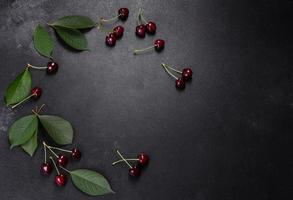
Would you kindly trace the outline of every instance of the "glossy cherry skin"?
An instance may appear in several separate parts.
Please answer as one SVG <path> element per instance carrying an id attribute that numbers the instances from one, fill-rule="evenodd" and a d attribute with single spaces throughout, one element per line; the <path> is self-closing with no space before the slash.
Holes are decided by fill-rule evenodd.
<path id="1" fill-rule="evenodd" d="M 149 156 L 147 154 L 143 153 L 142 153 L 137 156 L 139 164 L 142 166 L 146 166 L 149 162 Z"/>
<path id="2" fill-rule="evenodd" d="M 116 39 L 118 39 L 122 38 L 124 32 L 124 28 L 121 26 L 117 26 L 113 29 L 113 33 L 115 33 Z"/>
<path id="3" fill-rule="evenodd" d="M 68 159 L 66 155 L 62 154 L 61 153 L 58 157 L 57 162 L 58 165 L 63 167 L 67 167 L 66 166 L 68 162 Z"/>
<path id="4" fill-rule="evenodd" d="M 145 25 L 140 25 L 136 26 L 136 35 L 141 38 L 144 38 L 145 36 L 146 29 Z"/>
<path id="5" fill-rule="evenodd" d="M 46 68 L 47 74 L 54 74 L 58 71 L 59 65 L 55 62 L 48 62 L 47 65 L 47 70 Z"/>
<path id="6" fill-rule="evenodd" d="M 41 173 L 44 175 L 48 176 L 52 173 L 52 169 L 53 169 L 51 164 L 49 163 L 42 163 L 40 169 Z"/>
<path id="7" fill-rule="evenodd" d="M 145 25 L 146 27 L 146 31 L 150 34 L 155 34 L 156 32 L 156 24 L 155 23 L 150 21 L 151 22 L 149 22 Z"/>
<path id="8" fill-rule="evenodd" d="M 56 175 L 55 178 L 55 184 L 58 186 L 64 186 L 66 184 L 67 180 L 67 179 L 66 175 L 62 174 L 58 175 Z"/>
<path id="9" fill-rule="evenodd" d="M 107 46 L 111 47 L 115 46 L 116 42 L 116 38 L 115 34 L 111 33 L 107 36 L 106 37 L 105 42 Z"/>
<path id="10" fill-rule="evenodd" d="M 165 41 L 161 39 L 156 39 L 158 40 L 155 40 L 154 44 L 155 50 L 159 52 L 163 50 L 165 46 Z"/>
<path id="11" fill-rule="evenodd" d="M 175 87 L 180 90 L 186 89 L 185 88 L 185 80 L 181 78 L 178 78 L 175 82 Z"/>
<path id="12" fill-rule="evenodd" d="M 79 160 L 81 157 L 81 153 L 79 149 L 75 148 L 72 149 L 71 157 L 74 159 Z"/>
<path id="13" fill-rule="evenodd" d="M 189 68 L 184 68 L 182 71 L 182 77 L 185 81 L 189 81 L 192 77 L 193 73 L 191 69 Z"/>
<path id="14" fill-rule="evenodd" d="M 140 168 L 136 165 L 133 166 L 133 167 L 129 169 L 129 175 L 133 177 L 138 177 L 139 176 L 141 172 Z"/>
<path id="15" fill-rule="evenodd" d="M 42 93 L 42 89 L 39 87 L 34 87 L 33 89 L 32 87 L 31 94 L 34 96 L 31 96 L 35 99 L 39 99 L 41 97 Z"/>
<path id="16" fill-rule="evenodd" d="M 118 11 L 118 16 L 120 20 L 125 21 L 127 20 L 129 13 L 129 9 L 127 8 L 120 8 Z"/>

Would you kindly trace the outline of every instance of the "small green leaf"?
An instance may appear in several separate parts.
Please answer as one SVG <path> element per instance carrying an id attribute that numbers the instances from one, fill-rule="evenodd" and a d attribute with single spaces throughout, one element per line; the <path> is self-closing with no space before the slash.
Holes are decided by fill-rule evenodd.
<path id="1" fill-rule="evenodd" d="M 37 131 L 38 131 L 36 128 L 35 132 L 31 138 L 25 143 L 21 145 L 22 149 L 31 156 L 33 156 L 34 153 L 37 148 L 38 144 L 37 137 Z"/>
<path id="2" fill-rule="evenodd" d="M 55 29 L 57 33 L 64 42 L 71 47 L 77 50 L 87 50 L 87 41 L 84 35 L 78 30 L 74 29 L 70 29 L 62 27 L 54 26 L 54 30 Z"/>
<path id="3" fill-rule="evenodd" d="M 98 173 L 94 171 L 86 169 L 77 169 L 79 170 L 70 171 L 70 174 L 73 182 L 76 187 L 83 192 L 89 195 L 94 196 L 102 195 L 110 193 L 114 193 L 105 177 Z"/>
<path id="4" fill-rule="evenodd" d="M 53 40 L 49 34 L 45 29 L 45 28 L 39 25 L 35 28 L 34 37 L 34 44 L 35 48 L 38 52 L 40 54 L 46 57 L 50 58 L 52 57 L 52 53 L 54 45 L 54 44 Z"/>
<path id="5" fill-rule="evenodd" d="M 11 127 L 9 129 L 9 140 L 12 148 L 16 146 L 21 145 L 27 142 L 33 135 L 35 133 L 38 126 L 38 120 L 36 116 L 37 115 L 30 115 L 21 118 L 13 123 Z"/>
<path id="6" fill-rule="evenodd" d="M 11 105 L 17 103 L 22 100 L 30 94 L 30 91 L 32 86 L 32 82 L 31 75 L 27 67 L 23 72 L 19 74 L 13 82 L 11 82 L 6 91 L 4 98 L 6 105 Z"/>
<path id="7" fill-rule="evenodd" d="M 56 21 L 49 25 L 56 26 L 73 29 L 80 29 L 91 28 L 95 26 L 96 25 L 95 22 L 88 17 L 86 16 L 82 16 L 75 15 L 71 16 L 67 16 L 60 18 Z"/>
<path id="8" fill-rule="evenodd" d="M 67 121 L 61 118 L 61 117 L 50 115 L 41 115 L 37 116 L 39 117 L 41 123 L 52 139 L 57 143 L 61 145 L 71 144 L 73 139 L 73 130 L 71 124 Z"/>

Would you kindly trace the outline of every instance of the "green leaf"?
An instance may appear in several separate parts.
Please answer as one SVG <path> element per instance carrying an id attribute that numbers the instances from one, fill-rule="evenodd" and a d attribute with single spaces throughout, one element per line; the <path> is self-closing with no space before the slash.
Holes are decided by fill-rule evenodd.
<path id="1" fill-rule="evenodd" d="M 19 74 L 13 82 L 11 82 L 6 91 L 4 98 L 6 105 L 11 105 L 17 103 L 27 97 L 30 93 L 31 88 L 32 86 L 32 82 L 31 75 L 27 67 L 23 72 Z"/>
<path id="2" fill-rule="evenodd" d="M 37 148 L 38 144 L 37 137 L 37 130 L 38 132 L 37 127 L 35 131 L 35 132 L 31 138 L 25 143 L 21 145 L 22 149 L 31 156 L 33 156 L 34 153 Z"/>
<path id="3" fill-rule="evenodd" d="M 46 57 L 50 58 L 52 57 L 52 53 L 54 45 L 53 40 L 49 34 L 45 29 L 45 28 L 39 25 L 35 28 L 34 37 L 34 44 L 35 48 L 38 52 L 40 54 Z"/>
<path id="4" fill-rule="evenodd" d="M 62 145 L 71 144 L 73 139 L 73 130 L 71 124 L 67 121 L 61 118 L 61 117 L 50 115 L 41 115 L 37 116 L 39 117 L 41 123 L 52 139 L 57 143 Z"/>
<path id="5" fill-rule="evenodd" d="M 77 169 L 79 170 L 70 171 L 70 174 L 73 182 L 76 187 L 83 192 L 89 195 L 94 196 L 102 195 L 110 193 L 114 193 L 105 177 L 98 173 L 94 171 L 86 169 Z"/>
<path id="6" fill-rule="evenodd" d="M 9 140 L 12 148 L 16 146 L 21 145 L 27 142 L 33 135 L 35 133 L 38 126 L 38 120 L 36 116 L 37 115 L 30 115 L 21 118 L 13 123 L 11 127 L 9 129 Z"/>
<path id="7" fill-rule="evenodd" d="M 80 29 L 91 28 L 95 26 L 96 25 L 95 22 L 88 17 L 86 16 L 82 16 L 75 15 L 71 16 L 67 16 L 60 18 L 56 21 L 49 25 L 56 26 L 73 29 Z"/>
<path id="8" fill-rule="evenodd" d="M 77 50 L 87 50 L 87 41 L 85 37 L 80 31 L 75 29 L 71 29 L 55 26 L 54 25 L 54 29 L 55 29 L 57 33 L 64 42 L 71 47 Z"/>

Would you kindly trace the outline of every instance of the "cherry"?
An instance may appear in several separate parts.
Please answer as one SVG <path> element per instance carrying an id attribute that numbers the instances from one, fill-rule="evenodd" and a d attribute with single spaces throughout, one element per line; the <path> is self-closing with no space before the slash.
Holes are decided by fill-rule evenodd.
<path id="1" fill-rule="evenodd" d="M 72 151 L 71 156 L 72 158 L 77 160 L 81 158 L 81 153 L 79 149 L 75 148 L 73 148 Z"/>
<path id="2" fill-rule="evenodd" d="M 39 87 L 34 87 L 33 89 L 32 87 L 31 94 L 34 99 L 39 99 L 42 94 L 42 89 Z"/>
<path id="3" fill-rule="evenodd" d="M 47 70 L 46 68 L 47 74 L 55 74 L 58 70 L 59 66 L 58 63 L 54 62 L 48 62 L 47 65 Z"/>
<path id="4" fill-rule="evenodd" d="M 68 161 L 68 160 L 67 156 L 63 154 L 59 154 L 58 159 L 57 157 L 57 162 L 58 166 L 66 167 L 65 166 L 67 165 Z"/>
<path id="5" fill-rule="evenodd" d="M 140 168 L 136 165 L 135 165 L 129 169 L 129 175 L 133 177 L 138 177 L 139 176 L 141 172 Z"/>
<path id="6" fill-rule="evenodd" d="M 136 35 L 141 38 L 144 38 L 145 36 L 146 26 L 142 24 L 143 25 L 140 25 L 136 26 Z"/>
<path id="7" fill-rule="evenodd" d="M 191 69 L 189 68 L 184 68 L 182 71 L 182 77 L 185 81 L 189 81 L 192 77 L 193 73 Z"/>
<path id="8" fill-rule="evenodd" d="M 51 174 L 52 172 L 52 165 L 49 163 L 45 162 L 41 164 L 40 170 L 42 174 L 47 176 Z"/>
<path id="9" fill-rule="evenodd" d="M 122 38 L 124 32 L 124 28 L 121 26 L 117 26 L 113 29 L 113 33 L 115 33 L 116 39 L 118 39 Z"/>
<path id="10" fill-rule="evenodd" d="M 156 24 L 155 23 L 150 21 L 151 22 L 149 22 L 145 25 L 146 27 L 146 31 L 150 34 L 155 34 L 156 32 Z"/>
<path id="11" fill-rule="evenodd" d="M 105 42 L 107 46 L 111 47 L 115 46 L 116 42 L 116 38 L 115 34 L 111 33 L 107 36 L 106 37 Z"/>
<path id="12" fill-rule="evenodd" d="M 183 90 L 185 87 L 185 80 L 182 78 L 177 78 L 179 79 L 175 80 L 175 87 L 180 90 Z"/>
<path id="13" fill-rule="evenodd" d="M 66 175 L 62 174 L 59 174 L 55 176 L 55 184 L 58 186 L 64 186 L 66 184 L 67 180 L 67 179 Z"/>
<path id="14" fill-rule="evenodd" d="M 149 156 L 147 154 L 143 153 L 139 154 L 137 158 L 138 158 L 138 161 L 141 166 L 146 166 L 148 164 L 149 160 Z"/>
<path id="15" fill-rule="evenodd" d="M 154 44 L 155 46 L 155 50 L 159 52 L 163 50 L 165 46 L 165 41 L 161 39 L 156 39 L 158 40 L 155 40 Z"/>
<path id="16" fill-rule="evenodd" d="M 127 8 L 120 8 L 118 11 L 118 16 L 120 20 L 125 21 L 126 21 L 129 15 L 129 9 Z"/>

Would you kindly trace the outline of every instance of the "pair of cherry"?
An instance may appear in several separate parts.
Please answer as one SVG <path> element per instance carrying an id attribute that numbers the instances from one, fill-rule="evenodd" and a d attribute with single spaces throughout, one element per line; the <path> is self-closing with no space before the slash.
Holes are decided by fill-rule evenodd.
<path id="1" fill-rule="evenodd" d="M 137 157 L 138 158 L 127 159 L 129 158 L 125 159 L 124 157 L 117 149 L 116 151 L 118 155 L 119 155 L 121 159 L 112 163 L 112 165 L 116 165 L 117 163 L 124 162 L 129 166 L 129 172 L 128 174 L 132 177 L 136 177 L 140 176 L 142 168 L 148 165 L 150 159 L 148 155 L 144 153 L 140 153 Z M 136 161 L 136 164 L 132 165 L 127 161 Z"/>
<path id="2" fill-rule="evenodd" d="M 47 63 L 47 66 L 40 67 L 34 66 L 28 63 L 26 66 L 28 68 L 30 68 L 40 70 L 46 70 L 47 74 L 50 75 L 56 74 L 58 70 L 59 66 L 57 62 L 51 61 Z M 40 98 L 42 94 L 42 89 L 39 87 L 35 87 L 31 89 L 30 95 L 25 98 L 16 104 L 12 106 L 12 109 L 16 108 L 18 106 L 31 98 L 35 99 L 36 100 Z"/>
<path id="3" fill-rule="evenodd" d="M 162 63 L 163 68 L 164 68 L 169 75 L 175 79 L 175 87 L 180 90 L 181 90 L 185 89 L 185 84 L 186 82 L 191 80 L 192 78 L 193 73 L 191 68 L 187 67 L 182 69 L 181 71 L 170 66 L 164 63 Z M 178 77 L 171 72 L 172 71 L 176 73 L 181 74 L 181 77 Z"/>
<path id="4" fill-rule="evenodd" d="M 48 176 L 52 173 L 53 169 L 52 164 L 52 162 L 54 166 L 57 173 L 55 177 L 55 184 L 58 186 L 63 186 L 67 183 L 67 178 L 65 174 L 60 173 L 59 169 L 57 168 L 59 167 L 62 169 L 66 170 L 65 168 L 68 163 L 68 158 L 66 154 L 62 153 L 58 155 L 53 151 L 56 150 L 61 152 L 70 153 L 72 159 L 75 160 L 80 160 L 81 156 L 81 153 L 79 149 L 75 148 L 71 149 L 73 150 L 68 150 L 56 147 L 50 146 L 43 142 L 45 158 L 44 159 L 44 163 L 41 164 L 40 170 L 43 175 Z M 51 155 L 50 158 L 49 156 L 50 160 L 48 163 L 47 158 L 47 150 L 49 150 L 56 158 L 56 162 Z"/>
<path id="5" fill-rule="evenodd" d="M 122 21 L 126 21 L 129 15 L 129 11 L 128 8 L 120 8 L 118 11 L 118 15 L 110 19 L 101 19 L 98 26 L 98 29 L 103 30 L 110 33 L 106 36 L 105 41 L 106 45 L 110 47 L 114 47 L 116 43 L 116 40 L 121 39 L 123 35 L 124 31 L 124 30 L 123 26 L 120 26 L 120 25 L 113 28 L 113 30 L 107 31 L 109 30 L 104 30 L 103 25 L 104 27 L 104 23 L 109 23 L 119 19 Z"/>
<path id="6" fill-rule="evenodd" d="M 156 33 L 156 25 L 155 23 L 151 21 L 147 22 L 143 15 L 143 10 L 141 7 L 139 10 L 137 22 L 138 22 L 138 26 L 137 24 L 135 31 L 137 37 L 141 38 L 145 38 L 146 33 L 153 35 Z"/>

